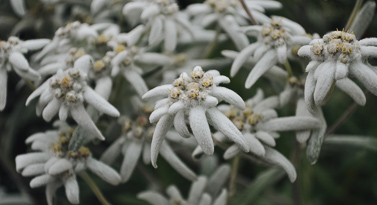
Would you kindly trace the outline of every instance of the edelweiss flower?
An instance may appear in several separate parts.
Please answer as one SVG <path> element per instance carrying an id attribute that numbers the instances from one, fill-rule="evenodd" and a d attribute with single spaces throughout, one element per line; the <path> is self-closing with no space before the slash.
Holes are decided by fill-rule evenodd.
<path id="1" fill-rule="evenodd" d="M 298 44 L 302 45 L 308 43 L 311 39 L 305 35 L 304 37 L 305 31 L 299 24 L 282 17 L 273 17 L 269 24 L 265 24 L 262 26 L 251 26 L 244 29 L 245 32 L 251 32 L 251 34 L 258 37 L 258 41 L 249 45 L 241 51 L 234 61 L 231 68 L 231 76 L 235 75 L 250 56 L 253 56 L 257 62 L 248 76 L 244 87 L 249 88 L 266 72 L 278 63 L 283 63 L 287 60 L 287 56 L 291 51 L 291 46 Z"/>
<path id="2" fill-rule="evenodd" d="M 137 197 L 141 199 L 146 201 L 151 204 L 162 205 L 174 204 L 191 205 L 197 204 L 204 205 L 226 205 L 227 199 L 228 194 L 226 189 L 222 188 L 229 177 L 230 173 L 230 167 L 227 165 L 221 165 L 212 175 L 210 179 L 207 179 L 207 177 L 202 176 L 197 179 L 191 186 L 187 199 L 184 199 L 176 186 L 172 185 L 167 188 L 166 192 L 169 198 L 167 198 L 161 194 L 157 192 L 153 191 L 147 191 L 140 193 Z"/>
<path id="3" fill-rule="evenodd" d="M 206 155 L 212 155 L 214 151 L 214 144 L 212 140 L 210 128 L 208 123 L 224 134 L 236 143 L 245 152 L 249 151 L 248 147 L 244 138 L 237 128 L 233 125 L 234 124 L 216 108 L 217 103 L 223 100 L 235 106 L 240 109 L 244 109 L 245 105 L 241 97 L 231 90 L 218 86 L 221 83 L 230 83 L 229 78 L 219 75 L 219 72 L 215 70 L 204 72 L 200 66 L 196 66 L 192 71 L 190 77 L 187 73 L 183 73 L 170 85 L 165 85 L 159 86 L 149 91 L 143 95 L 143 99 L 148 99 L 156 97 L 164 98 L 156 103 L 155 108 L 149 119 L 151 123 L 158 122 L 155 129 L 152 140 L 151 155 L 152 165 L 156 168 L 156 161 L 160 147 L 165 135 L 173 124 L 178 133 L 183 137 L 187 138 L 191 135 L 186 124 L 186 119 L 189 123 L 193 134 L 198 143 Z"/>
<path id="4" fill-rule="evenodd" d="M 8 41 L 0 41 L 0 111 L 3 110 L 6 104 L 7 90 L 7 80 L 8 76 L 7 72 L 13 70 L 21 77 L 30 80 L 35 81 L 40 79 L 41 77 L 38 73 L 31 68 L 28 61 L 23 54 L 29 51 L 37 50 L 42 48 L 51 41 L 47 39 L 40 39 L 23 41 L 16 37 L 12 36 L 8 38 Z"/>
<path id="5" fill-rule="evenodd" d="M 134 13 L 140 10 L 142 20 L 147 21 L 146 29 L 150 29 L 148 40 L 149 45 L 154 45 L 164 40 L 164 50 L 167 52 L 174 52 L 177 44 L 177 37 L 179 33 L 181 28 L 190 33 L 193 39 L 195 34 L 191 31 L 191 24 L 183 13 L 179 11 L 179 7 L 175 1 L 176 0 L 150 0 L 148 1 L 140 1 L 130 2 L 125 5 L 123 9 L 123 13 L 126 17 L 135 18 Z"/>
<path id="6" fill-rule="evenodd" d="M 205 27 L 217 21 L 218 25 L 227 33 L 234 43 L 238 50 L 241 50 L 247 46 L 249 42 L 245 34 L 239 31 L 239 25 L 246 25 L 248 17 L 247 14 L 242 7 L 239 1 L 235 0 L 207 0 L 201 4 L 193 4 L 188 6 L 187 10 L 192 16 L 200 19 L 201 24 Z M 246 3 L 251 13 L 256 20 L 263 23 L 268 22 L 270 19 L 263 14 L 264 8 L 269 9 L 276 9 L 281 7 L 281 3 L 274 1 L 261 1 L 247 0 Z"/>
<path id="7" fill-rule="evenodd" d="M 88 41 L 98 38 L 98 32 L 96 31 L 107 27 L 110 25 L 105 23 L 101 24 L 95 24 L 90 26 L 87 24 L 76 21 L 75 22 L 69 23 L 64 27 L 60 27 L 55 33 L 55 35 L 51 42 L 45 46 L 41 52 L 36 55 L 35 60 L 38 61 L 45 57 L 45 58 L 51 55 L 55 55 L 56 50 L 60 53 L 65 53 L 72 47 L 67 45 L 70 44 L 74 46 L 77 45 L 77 42 L 84 41 L 90 42 Z"/>
<path id="8" fill-rule="evenodd" d="M 104 140 L 104 138 L 86 111 L 84 105 L 84 101 L 88 103 L 100 112 L 105 113 L 116 118 L 120 115 L 117 109 L 110 104 L 102 97 L 94 91 L 91 87 L 87 85 L 86 73 L 79 69 L 84 66 L 84 69 L 89 66 L 78 63 L 82 61 L 76 61 L 74 67 L 66 70 L 59 70 L 56 75 L 53 76 L 47 81 L 35 90 L 28 98 L 26 102 L 27 106 L 33 98 L 40 96 L 36 110 L 38 115 L 42 114 L 43 118 L 47 121 L 50 121 L 58 112 L 60 120 L 65 121 L 70 113 L 76 122 L 85 129 L 89 131 L 102 140 Z"/>
<path id="9" fill-rule="evenodd" d="M 286 170 L 291 181 L 294 181 L 296 177 L 296 173 L 293 166 L 291 164 L 284 156 L 277 151 L 271 148 L 276 145 L 275 138 L 279 137 L 278 131 L 289 131 L 294 130 L 298 131 L 318 129 L 321 125 L 321 122 L 317 119 L 311 116 L 301 115 L 303 116 L 283 117 L 278 118 L 277 113 L 274 109 L 281 103 L 277 96 L 273 96 L 265 99 L 262 90 L 259 89 L 254 97 L 246 101 L 246 108 L 242 111 L 231 106 L 226 105 L 218 106 L 242 133 L 247 140 L 250 152 L 254 153 L 262 159 L 268 162 L 279 166 Z M 224 154 L 224 158 L 228 159 L 233 157 L 241 151 L 237 145 L 233 145 L 228 148 Z M 215 133 L 214 136 L 218 141 L 224 141 L 225 139 L 221 133 Z M 193 153 L 198 155 L 198 149 Z"/>
<path id="10" fill-rule="evenodd" d="M 137 46 L 126 47 L 120 44 L 115 49 L 116 54 L 111 61 L 112 70 L 110 75 L 114 76 L 121 72 L 126 79 L 131 83 L 139 95 L 141 96 L 149 90 L 141 75 L 144 71 L 136 64 L 157 66 L 166 65 L 170 65 L 174 62 L 170 57 L 157 53 L 148 52 L 144 52 L 145 49 L 136 47 Z"/>
<path id="11" fill-rule="evenodd" d="M 148 118 L 153 109 L 152 105 L 143 103 L 137 98 L 133 98 L 134 106 L 140 109 L 137 116 L 131 120 L 124 117 L 119 120 L 122 125 L 122 136 L 117 139 L 102 155 L 101 160 L 107 164 L 112 164 L 120 153 L 122 152 L 124 156 L 120 172 L 122 178 L 122 182 L 127 182 L 131 176 L 141 154 L 143 158 L 143 162 L 148 165 L 151 161 L 151 146 L 150 146 L 155 126 L 148 122 Z M 186 178 L 192 181 L 196 180 L 197 178 L 194 172 L 189 169 L 178 157 L 167 142 L 162 142 L 160 153 L 170 165 Z M 168 132 L 166 137 L 178 137 L 178 133 L 172 132 Z"/>
<path id="12" fill-rule="evenodd" d="M 364 105 L 366 101 L 363 91 L 353 82 L 347 77 L 350 75 L 356 77 L 365 87 L 375 95 L 377 95 L 377 75 L 374 68 L 366 61 L 370 57 L 377 57 L 377 38 L 369 38 L 358 41 L 354 34 L 342 31 L 333 31 L 323 36 L 323 38 L 312 40 L 309 45 L 301 47 L 297 54 L 303 57 L 310 57 L 311 61 L 306 68 L 308 75 L 306 79 L 305 90 L 305 99 L 308 109 L 312 112 L 314 104 L 319 105 L 323 105 L 327 100 L 334 84 L 353 98 L 359 105 Z"/>
<path id="13" fill-rule="evenodd" d="M 29 137 L 26 141 L 26 143 L 31 144 L 33 150 L 39 150 L 43 152 L 35 152 L 16 156 L 16 170 L 26 177 L 35 176 L 30 182 L 30 187 L 35 188 L 42 186 L 46 186 L 46 197 L 49 205 L 53 204 L 52 200 L 55 192 L 58 188 L 64 185 L 67 198 L 73 204 L 79 204 L 79 188 L 76 178 L 76 174 L 86 169 L 90 170 L 104 180 L 111 184 L 116 185 L 120 182 L 120 175 L 110 167 L 103 163 L 93 158 L 88 148 L 84 147 L 80 147 L 77 151 L 69 150 L 68 147 L 73 131 L 70 127 L 65 126 L 59 131 L 48 131 L 44 133 L 37 133 Z"/>

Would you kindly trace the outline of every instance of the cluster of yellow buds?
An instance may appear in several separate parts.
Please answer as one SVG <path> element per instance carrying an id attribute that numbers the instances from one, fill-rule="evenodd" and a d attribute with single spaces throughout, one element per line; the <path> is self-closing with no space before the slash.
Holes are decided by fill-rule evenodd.
<path id="1" fill-rule="evenodd" d="M 265 24 L 262 26 L 261 33 L 265 44 L 268 45 L 275 47 L 278 47 L 284 45 L 286 41 L 290 38 L 290 36 L 283 27 L 281 19 L 277 18 L 272 18 L 271 22 L 269 24 Z"/>

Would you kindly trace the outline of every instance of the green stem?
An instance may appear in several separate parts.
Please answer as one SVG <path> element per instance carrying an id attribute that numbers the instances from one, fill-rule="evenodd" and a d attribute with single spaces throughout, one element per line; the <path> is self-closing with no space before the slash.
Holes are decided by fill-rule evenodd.
<path id="1" fill-rule="evenodd" d="M 98 187 L 91 178 L 85 171 L 81 172 L 80 171 L 79 175 L 88 185 L 91 189 L 95 195 L 101 203 L 103 205 L 111 205 L 106 199 L 103 195 L 101 191 L 100 191 Z"/>
<path id="2" fill-rule="evenodd" d="M 360 8 L 363 2 L 363 0 L 357 0 L 357 2 L 356 2 L 352 12 L 349 18 L 345 27 L 345 31 L 348 31 L 350 28 L 353 22 L 354 21 L 358 11 L 359 11 Z"/>
<path id="3" fill-rule="evenodd" d="M 26 84 L 28 85 L 28 87 L 34 91 L 36 88 L 33 83 L 29 80 L 24 79 Z"/>
<path id="4" fill-rule="evenodd" d="M 253 17 L 246 4 L 244 0 L 240 0 L 240 2 L 243 8 L 247 14 L 249 18 L 253 25 L 257 25 L 258 24 L 257 22 Z"/>
<path id="5" fill-rule="evenodd" d="M 288 73 L 288 78 L 293 76 L 293 73 L 292 68 L 288 60 L 287 59 L 284 63 L 284 65 Z"/>
<path id="6" fill-rule="evenodd" d="M 233 160 L 231 175 L 230 181 L 229 184 L 229 196 L 228 200 L 229 200 L 235 195 L 236 191 L 236 180 L 238 172 L 240 157 L 240 155 L 237 155 Z"/>

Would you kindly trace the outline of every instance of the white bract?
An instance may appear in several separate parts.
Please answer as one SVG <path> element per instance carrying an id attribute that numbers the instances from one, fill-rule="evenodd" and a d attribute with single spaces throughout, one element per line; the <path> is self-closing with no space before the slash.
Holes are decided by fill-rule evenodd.
<path id="1" fill-rule="evenodd" d="M 88 148 L 82 146 L 76 151 L 67 149 L 73 132 L 73 130 L 65 125 L 60 131 L 48 131 L 44 133 L 37 133 L 26 139 L 26 143 L 31 144 L 32 149 L 41 151 L 16 156 L 16 170 L 26 177 L 35 176 L 30 182 L 30 186 L 34 188 L 46 186 L 46 197 L 49 205 L 53 205 L 53 197 L 57 189 L 64 185 L 67 198 L 73 204 L 79 204 L 79 187 L 76 178 L 76 174 L 86 169 L 90 170 L 104 180 L 113 185 L 117 185 L 121 181 L 119 174 L 109 166 L 93 158 Z"/>
<path id="2" fill-rule="evenodd" d="M 245 34 L 240 31 L 239 25 L 247 25 L 248 16 L 242 7 L 240 2 L 236 0 L 207 0 L 201 4 L 193 4 L 188 6 L 187 11 L 202 24 L 202 26 L 206 27 L 216 22 L 229 36 L 232 40 L 238 50 L 241 50 L 247 46 L 249 42 Z M 271 19 L 262 13 L 267 9 L 276 9 L 281 7 L 281 3 L 274 1 L 262 1 L 246 0 L 246 4 L 256 21 L 264 23 L 269 21 Z"/>
<path id="3" fill-rule="evenodd" d="M 244 137 L 228 118 L 221 113 L 216 107 L 219 102 L 223 100 L 241 109 L 245 109 L 245 104 L 241 97 L 231 90 L 217 85 L 221 83 L 230 83 L 229 78 L 219 75 L 219 72 L 214 70 L 204 72 L 200 66 L 196 66 L 192 71 L 190 75 L 183 73 L 172 84 L 159 86 L 149 91 L 143 95 L 143 99 L 157 98 L 164 98 L 156 103 L 155 108 L 149 119 L 151 123 L 158 122 L 156 126 L 152 141 L 151 154 L 152 165 L 156 168 L 156 162 L 159 150 L 165 135 L 173 124 L 178 133 L 183 137 L 187 138 L 191 136 L 188 128 L 186 122 L 190 125 L 192 133 L 205 154 L 212 155 L 214 151 L 214 144 L 211 136 L 211 132 L 208 123 L 218 130 L 223 133 L 238 145 L 243 151 L 248 152 L 249 150 Z"/>
<path id="4" fill-rule="evenodd" d="M 123 13 L 126 17 L 133 18 L 137 17 L 137 15 L 140 15 L 141 20 L 146 21 L 146 30 L 150 30 L 148 37 L 148 41 L 149 45 L 155 45 L 163 41 L 164 41 L 164 51 L 168 52 L 174 52 L 177 45 L 177 41 L 179 32 L 186 32 L 190 33 L 191 37 L 194 38 L 194 34 L 191 30 L 191 23 L 188 21 L 186 16 L 179 10 L 179 6 L 177 4 L 174 0 L 150 0 L 146 1 L 138 1 L 130 2 L 125 5 L 123 9 Z"/>
<path id="5" fill-rule="evenodd" d="M 257 37 L 258 38 L 257 42 L 251 44 L 244 48 L 235 59 L 231 68 L 231 76 L 235 76 L 241 67 L 248 59 L 251 55 L 255 59 L 256 63 L 254 67 L 251 71 L 246 80 L 245 85 L 246 88 L 250 88 L 261 76 L 276 65 L 277 63 L 284 64 L 292 50 L 292 46 L 297 44 L 301 45 L 309 43 L 311 39 L 307 36 L 305 36 L 305 30 L 298 24 L 292 21 L 282 17 L 273 17 L 271 21 L 261 26 L 251 26 L 244 28 L 244 32 L 249 33 Z"/>
<path id="6" fill-rule="evenodd" d="M 8 41 L 0 41 L 0 111 L 3 110 L 6 104 L 7 92 L 7 80 L 8 76 L 7 72 L 11 71 L 12 69 L 21 77 L 27 80 L 37 81 L 42 77 L 34 70 L 30 66 L 28 60 L 24 57 L 23 53 L 27 53 L 28 51 L 32 51 L 37 50 L 42 48 L 51 41 L 47 39 L 39 39 L 23 41 L 16 37 L 12 36 L 8 38 Z"/>
<path id="7" fill-rule="evenodd" d="M 365 87 L 375 95 L 377 95 L 377 75 L 374 68 L 368 62 L 368 57 L 377 57 L 377 38 L 369 38 L 358 41 L 353 33 L 341 31 L 333 31 L 323 36 L 323 38 L 312 40 L 309 45 L 301 47 L 297 54 L 303 57 L 309 57 L 311 60 L 306 69 L 307 75 L 305 87 L 305 99 L 308 110 L 313 111 L 314 104 L 319 105 L 325 104 L 331 92 L 331 88 L 335 85 L 352 97 L 359 105 L 364 105 L 366 101 L 363 91 L 351 80 L 348 77 L 352 76 L 357 78 Z"/>
<path id="8" fill-rule="evenodd" d="M 77 63 L 74 67 L 66 70 L 59 70 L 56 75 L 53 76 L 34 91 L 27 100 L 26 105 L 28 105 L 32 99 L 40 95 L 36 110 L 38 115 L 42 114 L 43 118 L 47 121 L 50 121 L 58 112 L 60 120 L 65 121 L 69 113 L 77 123 L 85 129 L 89 131 L 101 140 L 105 139 L 94 123 L 86 111 L 84 105 L 85 101 L 99 111 L 114 117 L 118 117 L 120 114 L 116 108 L 114 107 L 92 89 L 87 83 L 86 75 L 80 68 L 81 63 Z"/>
<path id="9" fill-rule="evenodd" d="M 167 198 L 163 195 L 157 192 L 153 191 L 146 191 L 138 194 L 138 198 L 146 201 L 151 204 L 156 205 L 177 205 L 175 204 L 184 205 L 226 205 L 227 203 L 228 192 L 224 187 L 223 189 L 225 183 L 229 177 L 230 173 L 230 167 L 227 165 L 223 165 L 218 167 L 216 171 L 213 173 L 209 179 L 204 176 L 200 176 L 191 186 L 186 200 L 175 185 L 171 185 L 167 188 L 166 192 L 169 198 Z"/>
<path id="10" fill-rule="evenodd" d="M 155 125 L 149 123 L 148 118 L 153 109 L 152 105 L 143 103 L 140 101 L 134 99 L 140 109 L 136 117 L 131 120 L 125 117 L 121 117 L 119 121 L 122 126 L 122 136 L 117 139 L 102 155 L 101 160 L 107 164 L 113 164 L 118 155 L 122 153 L 124 157 L 121 165 L 120 174 L 122 178 L 122 182 L 127 182 L 130 178 L 134 170 L 141 155 L 144 163 L 149 165 L 151 161 L 151 141 L 155 129 Z M 197 178 L 194 172 L 189 169 L 178 157 L 167 142 L 162 142 L 160 153 L 165 160 L 179 173 L 186 178 L 192 181 L 196 180 Z M 178 138 L 178 133 L 174 132 L 167 132 L 167 138 Z"/>

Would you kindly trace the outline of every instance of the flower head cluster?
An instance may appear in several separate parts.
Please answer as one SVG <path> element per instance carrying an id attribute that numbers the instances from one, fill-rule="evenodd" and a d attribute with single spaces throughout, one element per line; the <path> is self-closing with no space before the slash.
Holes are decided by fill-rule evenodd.
<path id="1" fill-rule="evenodd" d="M 110 167 L 103 163 L 93 158 L 88 148 L 83 146 L 80 147 L 76 150 L 70 150 L 69 145 L 73 131 L 73 129 L 64 124 L 59 131 L 48 131 L 44 133 L 37 133 L 29 137 L 26 141 L 27 144 L 31 143 L 32 149 L 42 151 L 20 155 L 16 157 L 16 169 L 24 176 L 36 176 L 31 180 L 30 185 L 33 188 L 44 186 L 46 186 L 46 194 L 48 205 L 53 205 L 52 199 L 56 190 L 63 185 L 64 185 L 67 198 L 72 204 L 79 204 L 79 187 L 76 178 L 76 174 L 86 169 L 90 170 L 104 180 L 114 185 L 118 184 L 120 181 L 120 177 L 118 173 Z"/>
<path id="2" fill-rule="evenodd" d="M 126 17 L 135 18 L 133 14 L 136 10 L 142 11 L 140 17 L 143 21 L 146 21 L 146 29 L 150 30 L 148 41 L 149 45 L 155 45 L 163 41 L 164 41 L 164 50 L 167 52 L 174 52 L 177 45 L 177 41 L 180 29 L 184 29 L 184 31 L 189 32 L 193 39 L 194 34 L 191 30 L 191 24 L 183 12 L 179 11 L 179 7 L 174 0 L 150 0 L 148 1 L 140 1 L 130 2 L 125 5 L 123 9 L 123 13 Z"/>
<path id="3" fill-rule="evenodd" d="M 366 100 L 364 94 L 358 86 L 347 77 L 354 76 L 374 94 L 377 95 L 377 75 L 374 70 L 367 61 L 368 57 L 377 57 L 376 39 L 372 38 L 358 41 L 353 33 L 342 31 L 333 31 L 323 36 L 323 38 L 312 40 L 309 45 L 301 47 L 298 54 L 303 57 L 309 57 L 311 61 L 306 68 L 306 72 L 309 72 L 306 80 L 305 89 L 305 100 L 309 110 L 313 111 L 313 105 L 323 105 L 327 100 L 332 87 L 335 85 L 348 94 L 360 105 L 364 105 Z"/>
<path id="4" fill-rule="evenodd" d="M 178 189 L 175 185 L 171 185 L 167 188 L 166 192 L 169 198 L 167 198 L 161 194 L 157 192 L 153 191 L 146 191 L 138 194 L 138 198 L 146 201 L 151 204 L 162 204 L 166 205 L 170 204 L 175 205 L 177 204 L 184 205 L 202 204 L 207 205 L 225 205 L 227 200 L 228 193 L 226 189 L 223 188 L 226 181 L 229 177 L 230 173 L 230 167 L 227 165 L 219 166 L 209 179 L 204 176 L 200 176 L 196 182 L 192 183 L 187 199 L 184 199 Z"/>
<path id="5" fill-rule="evenodd" d="M 249 45 L 241 51 L 234 61 L 231 68 L 231 76 L 235 75 L 251 55 L 255 59 L 256 63 L 246 80 L 245 87 L 249 88 L 266 72 L 278 63 L 284 63 L 291 52 L 291 47 L 298 44 L 300 45 L 309 43 L 311 39 L 307 36 L 304 37 L 305 31 L 299 24 L 282 17 L 273 17 L 269 23 L 262 26 L 249 26 L 244 29 L 245 32 L 258 37 L 258 41 Z"/>
<path id="6" fill-rule="evenodd" d="M 219 111 L 216 107 L 219 101 L 223 100 L 241 109 L 245 109 L 245 105 L 241 97 L 231 90 L 218 86 L 221 83 L 230 83 L 229 78 L 219 75 L 219 72 L 213 70 L 204 72 L 200 66 L 196 66 L 192 71 L 190 75 L 183 73 L 172 84 L 168 85 L 159 86 L 151 90 L 144 94 L 143 99 L 148 99 L 156 97 L 164 98 L 156 103 L 155 108 L 149 118 L 151 123 L 158 122 L 156 126 L 152 141 L 152 165 L 156 167 L 157 155 L 164 137 L 167 132 L 173 124 L 178 133 L 183 137 L 188 138 L 191 134 L 187 126 L 186 119 L 190 125 L 193 134 L 199 145 L 203 150 L 205 154 L 210 155 L 214 153 L 214 145 L 212 140 L 210 128 L 208 123 L 223 133 L 237 144 L 239 145 L 241 149 L 247 152 L 249 151 L 248 147 L 243 136 L 230 120 Z"/>
<path id="7" fill-rule="evenodd" d="M 321 125 L 319 120 L 311 116 L 278 117 L 277 113 L 274 109 L 280 104 L 278 96 L 273 96 L 265 99 L 262 90 L 258 90 L 257 94 L 252 98 L 246 101 L 246 109 L 242 110 L 232 107 L 234 106 L 223 105 L 219 107 L 242 133 L 247 141 L 250 152 L 260 157 L 264 160 L 270 163 L 275 164 L 285 169 L 292 181 L 294 181 L 296 177 L 296 173 L 290 162 L 281 154 L 277 151 L 271 148 L 276 145 L 275 138 L 279 137 L 279 131 L 301 131 L 319 128 Z M 224 154 L 224 158 L 228 159 L 233 157 L 241 151 L 237 145 L 233 145 L 228 148 Z M 219 141 L 224 141 L 225 139 L 221 133 L 217 133 L 213 136 Z"/>
<path id="8" fill-rule="evenodd" d="M 152 105 L 147 103 L 143 103 L 137 98 L 133 98 L 133 101 L 139 109 L 136 115 L 131 119 L 124 117 L 119 118 L 122 128 L 122 135 L 102 154 L 101 160 L 107 164 L 112 164 L 121 152 L 124 156 L 120 171 L 120 174 L 122 178 L 122 182 L 127 182 L 131 176 L 141 155 L 144 163 L 149 164 L 151 160 L 151 143 L 153 135 L 155 129 L 155 125 L 149 123 L 148 118 L 153 109 Z M 175 169 L 183 176 L 192 181 L 197 178 L 194 172 L 189 169 L 178 157 L 167 142 L 162 142 L 160 153 L 171 166 Z M 177 138 L 178 134 L 175 132 L 167 132 L 167 138 Z"/>
<path id="9" fill-rule="evenodd" d="M 23 41 L 17 37 L 11 36 L 5 41 L 0 40 L 0 111 L 3 110 L 6 104 L 7 88 L 7 80 L 8 76 L 7 72 L 13 70 L 21 77 L 28 80 L 36 81 L 40 79 L 41 77 L 36 71 L 31 68 L 28 61 L 23 54 L 29 51 L 37 50 L 42 48 L 51 41 L 47 39 L 39 39 Z"/>
<path id="10" fill-rule="evenodd" d="M 99 111 L 115 117 L 120 115 L 117 109 L 110 104 L 102 97 L 94 91 L 91 87 L 87 85 L 86 78 L 86 74 L 79 67 L 80 63 L 76 63 L 75 66 L 64 71 L 60 70 L 53 76 L 31 94 L 27 100 L 26 105 L 28 105 L 33 98 L 40 96 L 37 106 L 37 114 L 41 114 L 46 121 L 50 121 L 58 112 L 60 120 L 65 121 L 70 113 L 76 122 L 85 129 L 93 133 L 97 137 L 103 140 L 104 138 L 89 116 L 84 107 L 84 102 L 88 103 Z"/>

